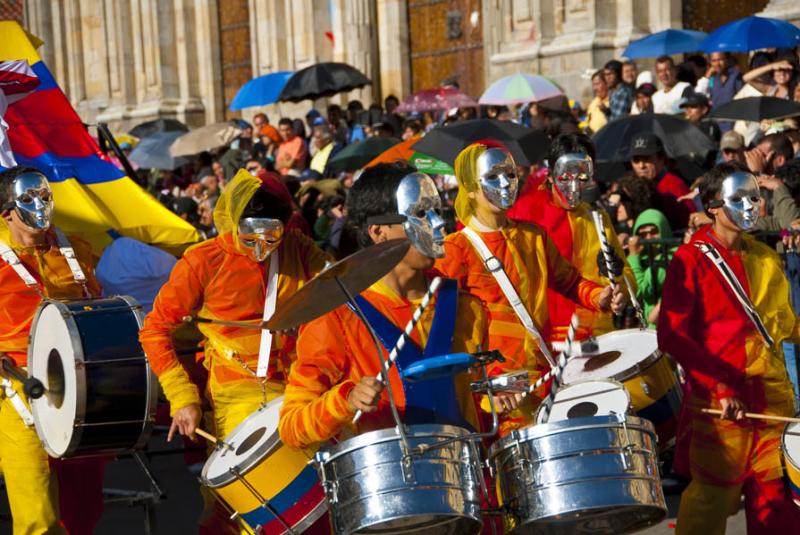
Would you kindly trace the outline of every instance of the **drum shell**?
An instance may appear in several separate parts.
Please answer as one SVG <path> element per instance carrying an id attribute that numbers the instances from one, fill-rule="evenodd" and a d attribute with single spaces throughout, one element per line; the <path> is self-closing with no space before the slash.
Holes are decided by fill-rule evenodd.
<path id="1" fill-rule="evenodd" d="M 468 435 L 467 431 L 457 427 L 442 425 L 419 425 L 409 427 L 408 438 L 412 449 L 424 445 L 428 446 L 423 454 L 413 456 L 413 461 L 406 466 L 404 477 L 403 453 L 400 440 L 394 429 L 381 430 L 359 435 L 317 455 L 318 469 L 325 488 L 335 532 L 344 534 L 359 533 L 419 532 L 427 535 L 479 533 L 482 527 L 480 508 L 481 497 L 480 488 L 481 469 L 476 447 L 466 440 L 453 441 L 441 447 L 432 447 L 434 443 Z"/>
<path id="2" fill-rule="evenodd" d="M 793 501 L 800 508 L 800 457 L 800 451 L 792 452 L 787 444 L 787 433 L 791 432 L 796 433 L 800 433 L 800 424 L 788 424 L 784 430 L 782 437 L 781 445 L 789 490 Z"/>
<path id="3" fill-rule="evenodd" d="M 677 435 L 677 427 L 682 399 L 682 390 L 674 364 L 668 356 L 659 353 L 659 357 L 651 362 L 646 368 L 637 371 L 636 375 L 627 379 L 622 382 L 631 397 L 631 404 L 637 416 L 644 418 L 653 423 L 659 440 L 659 448 L 663 450 L 673 446 Z"/>
<path id="4" fill-rule="evenodd" d="M 496 443 L 490 450 L 489 457 L 496 473 L 498 498 L 509 509 L 504 518 L 506 533 L 574 533 L 578 532 L 617 533 L 635 530 L 660 521 L 666 515 L 666 507 L 658 473 L 654 429 L 646 420 L 629 416 L 622 421 L 613 416 L 593 417 L 559 421 L 518 430 Z"/>

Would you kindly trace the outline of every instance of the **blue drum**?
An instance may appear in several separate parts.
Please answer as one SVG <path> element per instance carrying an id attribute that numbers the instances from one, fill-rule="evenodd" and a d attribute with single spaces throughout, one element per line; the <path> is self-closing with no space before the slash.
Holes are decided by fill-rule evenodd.
<path id="1" fill-rule="evenodd" d="M 47 300 L 41 304 L 35 315 L 31 330 L 28 357 L 28 373 L 44 383 L 47 392 L 40 398 L 31 400 L 31 408 L 37 433 L 48 453 L 57 458 L 118 454 L 142 448 L 151 434 L 157 402 L 158 385 L 137 337 L 144 318 L 140 306 L 132 297 L 120 296 L 104 299 L 65 301 Z"/>

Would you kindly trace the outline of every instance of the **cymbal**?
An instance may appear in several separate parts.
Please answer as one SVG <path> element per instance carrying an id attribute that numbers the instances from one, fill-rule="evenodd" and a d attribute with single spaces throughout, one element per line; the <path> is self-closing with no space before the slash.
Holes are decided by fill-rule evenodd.
<path id="1" fill-rule="evenodd" d="M 355 296 L 368 288 L 392 270 L 404 257 L 410 247 L 410 242 L 406 239 L 396 239 L 373 245 L 350 255 L 325 269 L 279 306 L 271 318 L 266 323 L 266 327 L 272 331 L 288 330 L 310 321 L 330 311 L 347 302 L 347 297 L 338 284 L 343 284 L 351 295 Z"/>

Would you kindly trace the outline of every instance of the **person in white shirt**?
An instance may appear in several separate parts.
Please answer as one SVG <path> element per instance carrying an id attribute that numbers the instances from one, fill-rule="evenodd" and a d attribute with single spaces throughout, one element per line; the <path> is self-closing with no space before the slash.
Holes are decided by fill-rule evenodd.
<path id="1" fill-rule="evenodd" d="M 662 87 L 652 97 L 654 112 L 665 114 L 677 114 L 681 112 L 679 105 L 683 96 L 684 90 L 691 87 L 688 83 L 677 81 L 677 70 L 673 59 L 669 56 L 661 56 L 656 61 L 656 75 Z"/>

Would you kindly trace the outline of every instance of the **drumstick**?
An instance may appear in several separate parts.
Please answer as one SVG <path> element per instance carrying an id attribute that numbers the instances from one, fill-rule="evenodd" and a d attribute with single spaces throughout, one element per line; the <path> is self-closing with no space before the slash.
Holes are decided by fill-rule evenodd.
<path id="1" fill-rule="evenodd" d="M 208 441 L 216 445 L 221 445 L 230 451 L 233 451 L 233 447 L 229 444 L 224 441 L 217 438 L 211 434 L 199 428 L 196 428 L 195 431 L 196 434 L 204 438 Z"/>
<path id="2" fill-rule="evenodd" d="M 553 375 L 553 382 L 549 393 L 542 406 L 543 413 L 542 422 L 547 423 L 554 403 L 557 392 L 561 385 L 563 373 L 566 365 L 567 359 L 571 354 L 575 333 L 579 325 L 579 318 L 577 313 L 573 313 L 567 332 L 566 341 L 567 347 L 561 354 Z"/>
<path id="3" fill-rule="evenodd" d="M 437 277 L 432 280 L 431 284 L 416 310 L 413 313 L 412 317 L 406 325 L 395 345 L 390 352 L 388 360 L 384 362 L 384 371 L 388 372 L 392 363 L 396 360 L 397 356 L 404 348 L 407 340 L 411 335 L 424 310 L 428 305 L 432 297 L 438 290 L 442 282 L 441 277 Z M 353 424 L 357 423 L 362 415 L 362 411 L 358 409 L 352 421 Z M 383 376 L 380 372 L 376 377 L 379 382 L 383 383 Z"/>
<path id="4" fill-rule="evenodd" d="M 790 417 L 757 413 L 750 413 L 745 413 L 745 417 L 753 419 L 757 419 L 793 423 L 800 423 L 800 418 L 794 417 Z M 717 409 L 702 408 L 701 412 L 714 415 L 722 415 L 724 411 Z"/>
<path id="5" fill-rule="evenodd" d="M 181 318 L 182 321 L 188 323 L 205 323 L 231 327 L 254 329 L 255 330 L 261 330 L 265 328 L 265 322 L 261 321 L 257 323 L 252 323 L 240 321 L 220 320 L 187 315 Z"/>

